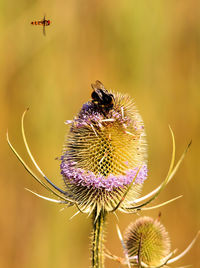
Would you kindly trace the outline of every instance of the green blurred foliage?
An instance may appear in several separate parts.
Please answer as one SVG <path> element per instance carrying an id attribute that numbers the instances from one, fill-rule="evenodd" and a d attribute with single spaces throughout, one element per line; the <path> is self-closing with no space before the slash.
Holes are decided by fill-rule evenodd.
<path id="1" fill-rule="evenodd" d="M 181 194 L 183 198 L 161 209 L 163 223 L 169 232 L 172 240 L 172 248 L 183 250 L 200 228 L 200 167 L 199 163 L 200 145 L 200 1 L 172 0 L 167 1 L 153 0 L 129 0 L 117 1 L 111 0 L 27 1 L 23 0 L 13 1 L 0 0 L 0 8 L 0 153 L 1 172 L 0 189 L 0 202 L 1 206 L 0 221 L 0 267 L 8 268 L 41 267 L 46 268 L 89 267 L 89 249 L 90 219 L 85 215 L 79 215 L 70 221 L 69 218 L 76 212 L 75 208 L 64 209 L 61 213 L 58 206 L 36 198 L 23 189 L 26 187 L 43 194 L 48 195 L 24 170 L 9 149 L 5 139 L 5 134 L 8 127 L 11 140 L 22 156 L 30 163 L 25 150 L 20 132 L 20 117 L 26 107 L 31 107 L 25 120 L 27 137 L 34 156 L 45 173 L 59 186 L 63 186 L 59 169 L 59 161 L 54 159 L 61 155 L 62 146 L 67 128 L 63 121 L 71 118 L 90 97 L 91 91 L 90 84 L 98 79 L 104 83 L 106 87 L 128 93 L 135 99 L 145 123 L 149 147 L 149 178 L 144 187 L 145 194 L 161 182 L 167 172 L 171 151 L 171 141 L 168 124 L 172 127 L 176 138 L 177 156 L 178 158 L 192 138 L 192 146 L 175 178 L 167 187 L 155 204 Z M 111 214 L 107 227 L 107 247 L 115 254 L 122 255 L 122 249 L 117 235 L 115 226 L 117 219 Z M 176 265 L 191 264 L 200 268 L 199 251 L 200 240 L 188 255 Z M 44 14 L 53 22 L 46 30 L 47 35 L 43 36 L 41 27 L 29 25 L 31 21 L 41 19 Z M 118 213 L 120 229 L 124 230 L 128 223 L 138 217 L 137 215 L 123 215 Z M 107 260 L 106 267 L 120 267 L 117 263 Z M 159 210 L 145 213 L 156 218 Z"/>

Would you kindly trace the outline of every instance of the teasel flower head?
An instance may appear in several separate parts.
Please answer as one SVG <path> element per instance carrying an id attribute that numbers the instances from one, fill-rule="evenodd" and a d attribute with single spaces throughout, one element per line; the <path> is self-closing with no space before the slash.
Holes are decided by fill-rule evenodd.
<path id="1" fill-rule="evenodd" d="M 125 232 L 124 239 L 126 249 L 128 253 L 129 259 L 133 258 L 136 256 L 139 258 L 141 263 L 143 262 L 149 266 L 158 266 L 163 263 L 163 259 L 169 255 L 170 251 L 170 241 L 169 236 L 165 228 L 158 219 L 155 220 L 149 217 L 145 216 L 140 218 L 134 222 L 129 225 Z"/>
<path id="2" fill-rule="evenodd" d="M 95 211 L 96 219 L 101 211 L 108 212 L 113 212 L 117 210 L 127 213 L 135 213 L 141 210 L 146 210 L 159 207 L 173 201 L 179 197 L 174 198 L 161 204 L 151 207 L 145 207 L 156 198 L 174 176 L 184 157 L 191 143 L 188 146 L 176 164 L 174 164 L 175 160 L 175 139 L 172 131 L 170 127 L 173 145 L 172 156 L 169 170 L 165 179 L 158 187 L 143 197 L 139 197 L 144 182 L 147 177 L 147 147 L 143 121 L 134 104 L 130 97 L 113 91 L 107 91 L 99 80 L 92 84 L 93 90 L 89 101 L 83 105 L 76 117 L 72 120 L 65 121 L 70 127 L 66 139 L 62 154 L 60 167 L 62 176 L 64 183 L 64 189 L 59 188 L 46 176 L 37 163 L 34 158 L 27 142 L 24 127 L 24 121 L 25 115 L 28 109 L 23 113 L 21 126 L 24 143 L 28 154 L 35 167 L 43 179 L 36 175 L 34 172 L 22 158 L 11 143 L 7 134 L 7 141 L 11 149 L 22 164 L 32 177 L 57 198 L 55 199 L 43 196 L 28 190 L 43 199 L 53 202 L 70 206 L 75 205 L 79 212 L 91 213 Z"/>
<path id="3" fill-rule="evenodd" d="M 179 260 L 188 253 L 196 241 L 198 237 L 200 232 L 198 231 L 196 235 L 192 241 L 187 247 L 187 248 L 178 255 L 174 256 L 177 250 L 171 251 L 171 244 L 169 235 L 164 226 L 160 221 L 160 216 L 156 219 L 146 216 L 140 217 L 135 221 L 130 223 L 125 230 L 123 238 L 120 230 L 117 225 L 117 230 L 119 238 L 121 242 L 124 252 L 124 256 L 122 258 L 112 254 L 107 250 L 106 256 L 111 259 L 119 262 L 123 265 L 129 266 L 129 268 L 133 267 L 138 268 L 151 268 L 170 267 L 170 263 L 171 264 Z"/>
<path id="4" fill-rule="evenodd" d="M 92 99 L 83 105 L 77 116 L 71 121 L 67 121 L 70 125 L 70 129 L 67 135 L 61 159 L 61 171 L 65 183 L 67 195 L 74 199 L 82 212 L 90 212 L 96 207 L 108 211 L 112 211 L 118 204 L 130 185 L 131 186 L 122 205 L 126 206 L 131 202 L 138 197 L 140 190 L 147 175 L 147 164 L 146 141 L 143 121 L 133 102 L 128 96 L 106 90 L 100 81 L 96 81 L 93 85 Z"/>

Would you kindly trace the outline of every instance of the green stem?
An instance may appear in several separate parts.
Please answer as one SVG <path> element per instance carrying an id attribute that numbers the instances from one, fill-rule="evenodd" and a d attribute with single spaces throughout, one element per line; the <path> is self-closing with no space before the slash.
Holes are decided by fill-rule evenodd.
<path id="1" fill-rule="evenodd" d="M 104 228 L 106 212 L 102 211 L 97 215 L 97 209 L 95 209 L 95 211 L 93 213 L 93 220 L 92 224 L 93 224 L 92 243 L 92 268 L 103 268 L 104 266 L 104 244 L 103 246 L 104 238 Z"/>

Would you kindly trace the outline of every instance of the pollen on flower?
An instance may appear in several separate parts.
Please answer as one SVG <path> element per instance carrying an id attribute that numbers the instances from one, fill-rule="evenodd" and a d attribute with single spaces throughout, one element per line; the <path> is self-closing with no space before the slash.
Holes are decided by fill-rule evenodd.
<path id="1" fill-rule="evenodd" d="M 121 190 L 131 184 L 134 179 L 134 184 L 141 185 L 147 176 L 146 153 L 146 142 L 143 122 L 133 103 L 129 97 L 116 93 L 107 91 L 99 81 L 92 87 L 97 89 L 93 91 L 92 99 L 84 104 L 78 114 L 70 123 L 70 128 L 63 151 L 61 166 L 61 171 L 66 185 L 68 189 L 76 186 L 89 188 L 99 191 L 106 191 Z M 69 124 L 69 120 L 66 122 Z"/>

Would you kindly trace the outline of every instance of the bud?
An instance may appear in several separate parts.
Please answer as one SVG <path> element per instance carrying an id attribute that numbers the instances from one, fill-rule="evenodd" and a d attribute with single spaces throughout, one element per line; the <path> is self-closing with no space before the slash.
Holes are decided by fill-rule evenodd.
<path id="1" fill-rule="evenodd" d="M 149 266 L 154 266 L 158 267 L 158 266 L 163 264 L 163 260 L 169 255 L 170 251 L 170 241 L 168 233 L 163 225 L 157 219 L 155 220 L 149 217 L 144 216 L 140 218 L 134 222 L 129 225 L 125 231 L 124 239 L 125 247 L 127 251 L 129 259 L 137 262 L 139 258 L 140 263 L 144 263 Z"/>
<path id="2" fill-rule="evenodd" d="M 66 195 L 75 201 L 82 212 L 92 212 L 95 207 L 109 211 L 113 210 L 121 200 L 130 185 L 131 186 L 123 203 L 124 207 L 135 200 L 138 196 L 143 183 L 147 176 L 146 153 L 146 141 L 143 121 L 134 104 L 128 96 L 106 90 L 100 81 L 96 81 L 92 86 L 93 90 L 92 95 L 92 99 L 83 105 L 77 116 L 71 121 L 65 122 L 71 125 L 64 147 L 61 159 L 61 171 L 66 187 Z"/>

